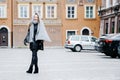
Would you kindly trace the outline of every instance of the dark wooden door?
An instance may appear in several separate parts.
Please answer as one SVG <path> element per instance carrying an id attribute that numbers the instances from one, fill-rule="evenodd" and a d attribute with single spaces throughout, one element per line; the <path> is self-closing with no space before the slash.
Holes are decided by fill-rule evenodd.
<path id="1" fill-rule="evenodd" d="M 0 46 L 8 46 L 8 30 L 5 28 L 1 28 L 0 31 Z"/>
<path id="2" fill-rule="evenodd" d="M 88 29 L 84 29 L 82 33 L 82 35 L 89 35 L 89 33 Z"/>

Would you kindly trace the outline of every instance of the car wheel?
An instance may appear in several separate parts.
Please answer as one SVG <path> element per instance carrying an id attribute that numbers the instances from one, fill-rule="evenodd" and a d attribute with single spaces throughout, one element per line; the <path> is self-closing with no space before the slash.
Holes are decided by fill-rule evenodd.
<path id="1" fill-rule="evenodd" d="M 116 58 L 118 56 L 116 55 L 111 55 L 112 58 Z"/>
<path id="2" fill-rule="evenodd" d="M 114 53 L 110 55 L 112 58 L 116 58 L 117 57 L 116 53 Z"/>
<path id="3" fill-rule="evenodd" d="M 111 55 L 107 52 L 105 52 L 103 53 L 107 56 L 109 56 Z"/>
<path id="4" fill-rule="evenodd" d="M 74 49 L 76 52 L 80 52 L 82 48 L 81 47 L 80 45 L 76 45 L 74 48 Z"/>
<path id="5" fill-rule="evenodd" d="M 114 48 L 110 55 L 112 58 L 116 58 L 118 54 L 118 50 L 115 48 Z"/>
<path id="6" fill-rule="evenodd" d="M 120 54 L 118 54 L 118 58 L 120 58 Z"/>
<path id="7" fill-rule="evenodd" d="M 73 52 L 75 52 L 75 50 L 73 49 L 70 50 Z"/>
<path id="8" fill-rule="evenodd" d="M 118 53 L 117 51 L 118 55 L 118 58 L 120 58 L 120 46 L 118 46 Z"/>

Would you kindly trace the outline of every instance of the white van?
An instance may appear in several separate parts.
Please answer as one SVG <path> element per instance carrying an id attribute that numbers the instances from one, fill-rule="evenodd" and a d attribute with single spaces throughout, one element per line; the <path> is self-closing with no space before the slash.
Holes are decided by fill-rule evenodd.
<path id="1" fill-rule="evenodd" d="M 65 44 L 65 48 L 70 49 L 75 52 L 79 52 L 84 49 L 95 49 L 95 43 L 97 39 L 97 38 L 93 36 L 83 35 L 71 35 L 73 36 L 68 36 L 70 37 L 66 40 Z"/>

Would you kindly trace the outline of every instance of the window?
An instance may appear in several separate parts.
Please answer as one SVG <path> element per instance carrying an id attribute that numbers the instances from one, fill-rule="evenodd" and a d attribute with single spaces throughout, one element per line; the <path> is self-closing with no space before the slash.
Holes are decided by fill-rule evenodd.
<path id="1" fill-rule="evenodd" d="M 89 38 L 86 36 L 81 36 L 81 41 L 89 42 Z"/>
<path id="2" fill-rule="evenodd" d="M 67 2 L 73 3 L 77 0 L 67 0 Z"/>
<path id="3" fill-rule="evenodd" d="M 18 17 L 21 18 L 29 18 L 29 4 L 18 4 Z"/>
<path id="4" fill-rule="evenodd" d="M 112 22 L 112 26 L 111 30 L 112 28 L 111 32 L 114 33 L 115 26 L 115 22 Z"/>
<path id="5" fill-rule="evenodd" d="M 118 22 L 118 33 L 120 33 L 120 19 Z"/>
<path id="6" fill-rule="evenodd" d="M 91 37 L 91 42 L 96 42 L 97 39 L 95 37 Z"/>
<path id="7" fill-rule="evenodd" d="M 108 23 L 106 23 L 105 33 L 108 34 Z"/>
<path id="8" fill-rule="evenodd" d="M 5 5 L 0 5 L 0 18 L 7 18 L 7 6 Z"/>
<path id="9" fill-rule="evenodd" d="M 85 6 L 85 18 L 95 18 L 95 6 L 93 5 L 91 6 Z"/>
<path id="10" fill-rule="evenodd" d="M 71 41 L 79 41 L 79 36 L 72 36 Z"/>
<path id="11" fill-rule="evenodd" d="M 76 31 L 67 31 L 67 37 L 65 38 L 67 38 L 72 35 L 75 35 L 76 33 Z"/>
<path id="12" fill-rule="evenodd" d="M 46 4 L 46 18 L 57 18 L 57 5 L 55 4 Z"/>
<path id="13" fill-rule="evenodd" d="M 67 5 L 66 8 L 66 18 L 70 19 L 74 19 L 77 18 L 77 6 L 75 5 Z"/>
<path id="14" fill-rule="evenodd" d="M 32 7 L 32 15 L 35 15 L 33 14 L 38 13 L 41 18 L 43 17 L 43 11 L 42 13 L 43 9 L 42 11 L 43 7 L 43 6 L 39 4 L 33 4 Z"/>
<path id="15" fill-rule="evenodd" d="M 0 2 L 6 2 L 6 0 L 0 0 Z"/>
<path id="16" fill-rule="evenodd" d="M 91 3 L 95 1 L 93 0 L 87 0 L 87 2 Z"/>

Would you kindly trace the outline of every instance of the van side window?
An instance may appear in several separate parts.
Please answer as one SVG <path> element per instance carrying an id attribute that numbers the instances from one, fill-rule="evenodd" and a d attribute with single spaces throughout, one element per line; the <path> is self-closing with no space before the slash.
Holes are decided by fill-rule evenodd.
<path id="1" fill-rule="evenodd" d="M 79 36 L 72 36 L 71 41 L 79 41 Z"/>
<path id="2" fill-rule="evenodd" d="M 87 36 L 81 36 L 81 41 L 84 41 L 89 42 L 89 40 Z"/>

